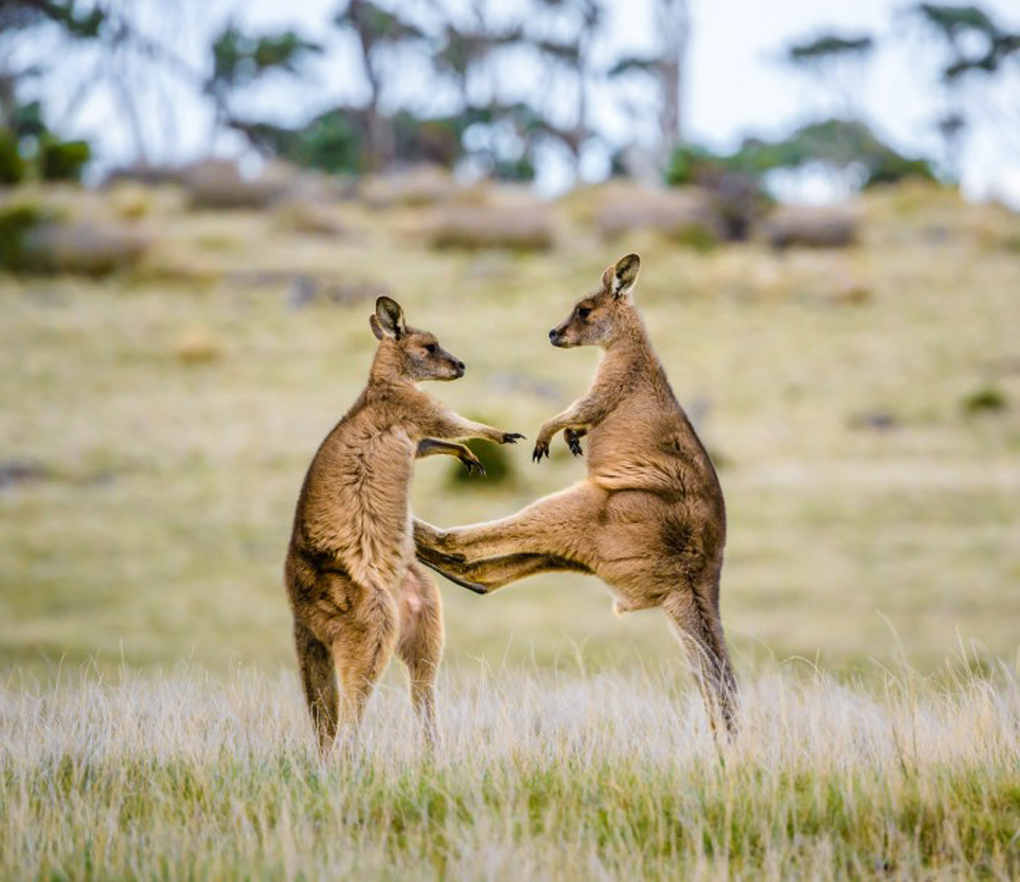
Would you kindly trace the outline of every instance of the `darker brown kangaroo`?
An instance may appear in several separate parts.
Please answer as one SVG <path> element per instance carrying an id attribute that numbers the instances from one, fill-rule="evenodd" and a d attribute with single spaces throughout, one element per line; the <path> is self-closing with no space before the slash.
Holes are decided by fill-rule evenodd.
<path id="1" fill-rule="evenodd" d="M 554 347 L 598 345 L 606 351 L 588 394 L 542 425 L 532 457 L 537 461 L 548 455 L 550 442 L 561 430 L 573 454 L 581 455 L 581 437 L 588 436 L 587 478 L 566 490 L 544 497 L 512 516 L 492 522 L 444 530 L 416 521 L 415 536 L 419 558 L 437 570 L 490 592 L 522 577 L 545 571 L 572 570 L 596 574 L 613 589 L 618 613 L 660 606 L 668 616 L 695 669 L 714 730 L 720 717 L 730 734 L 735 732 L 736 683 L 725 644 L 719 609 L 719 586 L 726 529 L 724 501 L 715 469 L 672 390 L 630 296 L 639 271 L 640 258 L 632 253 L 606 269 L 600 288 L 577 303 L 567 318 L 548 333 Z"/>
<path id="2" fill-rule="evenodd" d="M 388 297 L 380 297 L 369 323 L 379 342 L 367 385 L 356 402 L 322 443 L 309 468 L 299 496 L 285 568 L 285 578 L 294 620 L 294 630 L 302 684 L 321 751 L 326 752 L 342 723 L 357 724 L 376 683 L 395 649 L 408 668 L 413 703 L 431 743 L 435 734 L 434 686 L 442 651 L 443 631 L 439 593 L 429 575 L 415 560 L 408 492 L 415 458 L 439 454 L 456 456 L 469 468 L 484 473 L 481 464 L 468 448 L 451 440 L 477 437 L 512 444 L 523 435 L 507 433 L 460 417 L 414 386 L 422 380 L 455 380 L 464 375 L 464 364 L 440 347 L 435 335 L 405 326 L 402 308 Z"/>

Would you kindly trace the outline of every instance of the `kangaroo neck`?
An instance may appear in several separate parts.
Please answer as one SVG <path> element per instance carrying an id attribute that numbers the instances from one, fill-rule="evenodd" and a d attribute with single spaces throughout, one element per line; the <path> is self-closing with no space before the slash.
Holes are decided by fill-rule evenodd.
<path id="1" fill-rule="evenodd" d="M 403 372 L 400 355 L 393 346 L 383 343 L 378 347 L 370 369 L 367 388 L 371 397 L 388 397 L 394 393 L 414 388 L 414 383 L 407 379 Z"/>
<path id="2" fill-rule="evenodd" d="M 626 322 L 610 343 L 604 347 L 604 354 L 603 363 L 629 368 L 636 366 L 644 366 L 656 361 L 642 321 L 636 314 L 631 314 Z"/>

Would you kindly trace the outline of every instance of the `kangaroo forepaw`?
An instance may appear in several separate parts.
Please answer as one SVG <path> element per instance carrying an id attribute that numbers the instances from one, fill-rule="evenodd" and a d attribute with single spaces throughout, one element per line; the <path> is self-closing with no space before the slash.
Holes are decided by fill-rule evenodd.
<path id="1" fill-rule="evenodd" d="M 566 442 L 570 451 L 575 457 L 583 455 L 583 449 L 581 445 L 579 436 L 572 432 L 567 432 L 565 435 Z"/>
<path id="2" fill-rule="evenodd" d="M 465 457 L 460 460 L 466 468 L 469 475 L 476 473 L 480 476 L 486 476 L 486 471 L 482 463 L 477 458 L 473 457 L 469 458 Z"/>
<path id="3" fill-rule="evenodd" d="M 507 444 L 515 444 L 519 440 L 525 439 L 525 435 L 518 433 L 503 433 L 500 443 Z"/>
<path id="4" fill-rule="evenodd" d="M 538 441 L 535 446 L 532 457 L 534 462 L 539 463 L 543 457 L 548 458 L 550 452 L 549 443 L 545 441 Z"/>

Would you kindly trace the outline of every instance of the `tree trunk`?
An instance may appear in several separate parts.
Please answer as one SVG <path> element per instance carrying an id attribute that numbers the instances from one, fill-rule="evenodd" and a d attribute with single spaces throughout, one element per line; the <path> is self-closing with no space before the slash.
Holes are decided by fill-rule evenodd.
<path id="1" fill-rule="evenodd" d="M 688 0 L 659 0 L 657 7 L 657 24 L 663 40 L 663 49 L 660 70 L 660 82 L 662 102 L 660 110 L 660 162 L 665 166 L 676 147 L 683 139 L 683 92 L 686 54 L 690 35 L 690 20 Z"/>

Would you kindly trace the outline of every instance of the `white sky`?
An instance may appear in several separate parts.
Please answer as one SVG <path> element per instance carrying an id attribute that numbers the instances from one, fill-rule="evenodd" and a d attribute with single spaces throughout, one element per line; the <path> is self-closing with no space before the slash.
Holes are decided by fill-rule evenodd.
<path id="1" fill-rule="evenodd" d="M 874 56 L 867 79 L 856 85 L 854 100 L 880 135 L 905 152 L 938 155 L 939 144 L 931 125 L 943 107 L 942 91 L 937 87 L 937 58 L 904 14 L 901 0 L 690 0 L 693 25 L 689 50 L 684 116 L 689 138 L 720 148 L 733 148 L 747 134 L 778 136 L 797 125 L 835 110 L 829 93 L 779 61 L 784 46 L 823 31 L 893 35 Z M 254 111 L 294 123 L 320 109 L 364 96 L 355 47 L 328 25 L 338 0 L 180 0 L 173 8 L 157 0 L 120 0 L 136 9 L 155 34 L 165 28 L 169 17 L 178 34 L 174 48 L 197 66 L 208 63 L 208 39 L 231 15 L 248 28 L 291 27 L 331 48 L 326 60 L 314 64 L 306 80 L 283 79 L 267 85 L 251 98 Z M 977 100 L 983 90 L 970 90 L 966 107 L 971 119 L 963 172 L 964 191 L 973 198 L 1002 198 L 1020 207 L 1020 72 L 1014 71 L 994 95 Z M 191 158 L 209 150 L 210 108 L 169 79 L 153 84 L 139 122 L 154 160 Z M 652 0 L 603 0 L 608 14 L 603 36 L 595 49 L 596 59 L 608 65 L 620 55 L 649 53 L 656 45 Z M 112 97 L 85 100 L 71 127 L 99 140 L 103 162 L 112 163 L 132 152 L 131 130 Z M 549 86 L 544 72 L 523 57 L 506 61 L 494 74 L 503 90 L 533 86 L 561 113 L 573 106 L 568 93 Z M 592 102 L 599 127 L 620 144 L 629 139 L 627 116 L 620 105 L 620 89 L 595 88 Z M 444 94 L 430 85 L 419 68 L 409 64 L 401 72 L 390 99 L 413 97 L 443 111 Z M 1020 32 L 1020 1 L 984 0 L 982 5 L 1009 29 Z M 85 76 L 68 61 L 57 99 L 71 101 L 74 81 Z M 36 36 L 32 46 L 18 46 L 29 59 L 54 48 Z M 624 93 L 640 102 L 643 88 L 636 80 Z M 512 14 L 522 0 L 506 0 L 495 6 Z M 554 190 L 561 182 L 554 166 L 545 188 Z M 130 82 L 137 74 L 126 61 L 120 75 Z M 604 166 L 597 156 L 585 166 L 596 175 Z M 219 140 L 218 150 L 238 150 L 237 142 Z M 463 7 L 466 0 L 446 0 L 453 8 Z"/>

